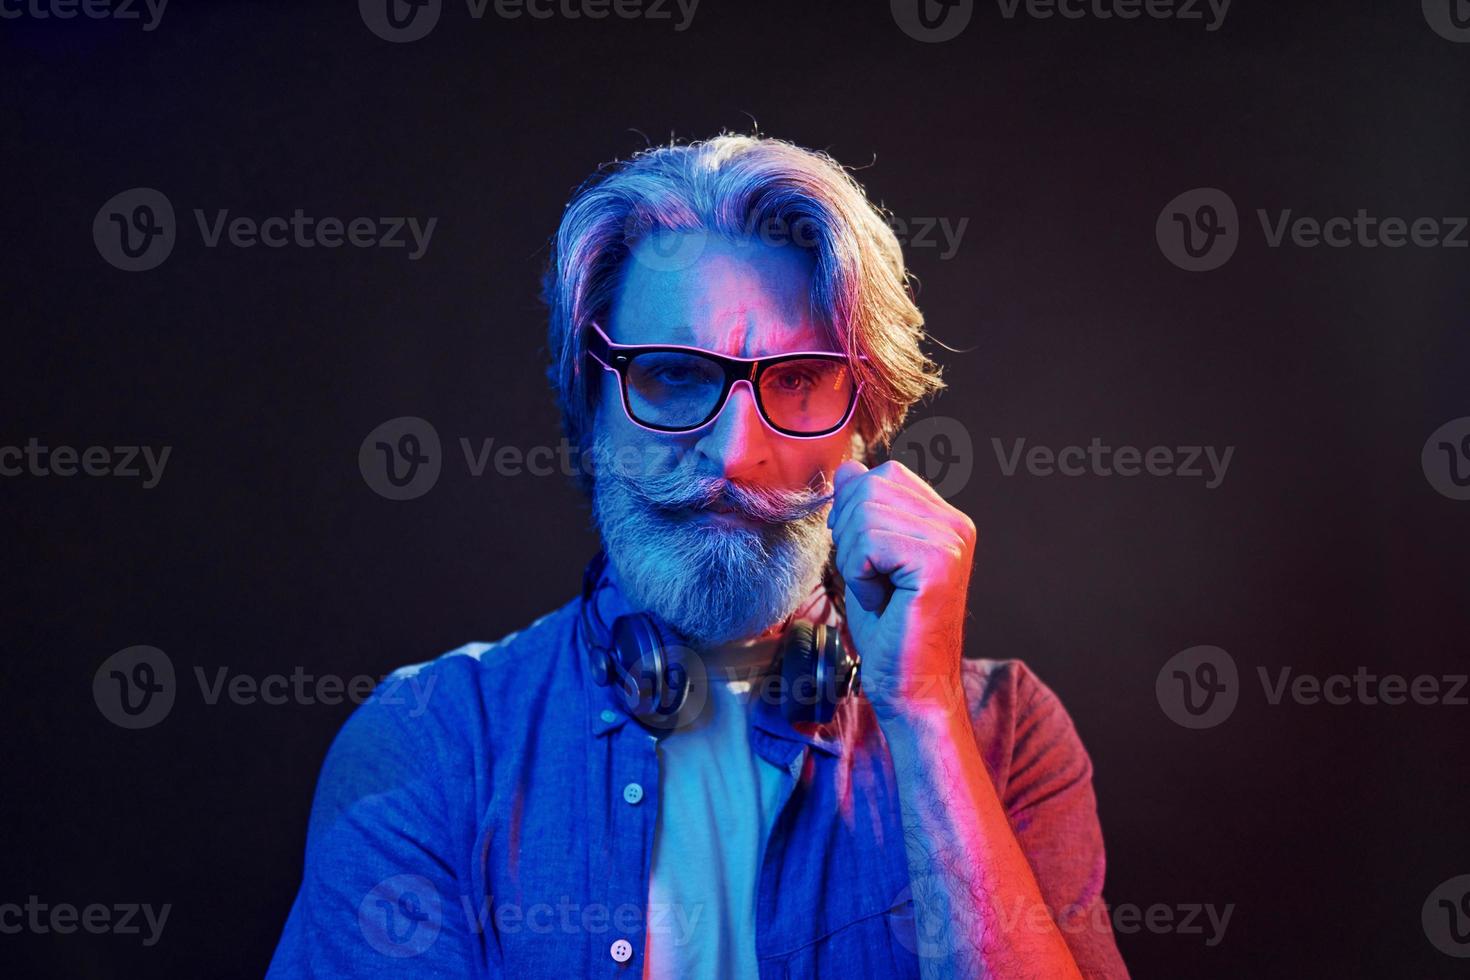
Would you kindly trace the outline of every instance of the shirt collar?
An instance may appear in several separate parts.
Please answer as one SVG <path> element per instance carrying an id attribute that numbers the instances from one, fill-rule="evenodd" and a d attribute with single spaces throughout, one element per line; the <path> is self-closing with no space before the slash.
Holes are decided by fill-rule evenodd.
<path id="1" fill-rule="evenodd" d="M 799 729 L 787 719 L 776 702 L 767 698 L 756 698 L 751 713 L 751 745 L 755 752 L 768 761 L 780 766 L 790 766 L 801 751 L 800 746 L 805 745 L 839 758 L 848 751 L 849 741 L 844 735 L 842 711 L 827 725 L 802 725 Z"/>

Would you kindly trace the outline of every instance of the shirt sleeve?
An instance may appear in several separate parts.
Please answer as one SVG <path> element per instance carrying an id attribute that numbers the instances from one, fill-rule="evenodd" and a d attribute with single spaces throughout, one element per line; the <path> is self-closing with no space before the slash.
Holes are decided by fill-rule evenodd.
<path id="1" fill-rule="evenodd" d="M 976 666 L 971 715 L 982 753 L 995 780 L 1012 827 L 1035 876 L 1044 900 L 1085 979 L 1104 980 L 1129 977 L 1117 948 L 1108 908 L 1103 899 L 1106 858 L 1092 782 L 1093 766 L 1071 719 L 1058 697 L 1018 660 Z"/>
<path id="2" fill-rule="evenodd" d="M 432 736 L 422 729 L 428 719 L 408 719 L 392 704 L 374 697 L 358 708 L 341 730 L 328 753 L 319 778 L 309 824 L 303 879 L 268 972 L 268 978 L 402 977 L 462 977 L 474 972 L 479 941 L 461 907 L 462 889 L 455 872 L 446 785 Z"/>

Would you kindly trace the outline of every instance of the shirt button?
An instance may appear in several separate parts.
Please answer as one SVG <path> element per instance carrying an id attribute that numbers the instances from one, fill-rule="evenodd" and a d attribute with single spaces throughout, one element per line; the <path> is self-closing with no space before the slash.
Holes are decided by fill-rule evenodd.
<path id="1" fill-rule="evenodd" d="M 643 797 L 643 789 L 639 783 L 635 782 L 630 782 L 624 788 L 623 793 L 623 797 L 628 804 L 636 804 L 640 802 Z"/>
<path id="2" fill-rule="evenodd" d="M 603 722 L 611 723 L 617 720 L 617 713 L 610 709 L 605 709 L 600 712 L 600 717 Z"/>
<path id="3" fill-rule="evenodd" d="M 612 943 L 610 950 L 610 954 L 613 960 L 618 963 L 625 963 L 630 960 L 633 954 L 633 950 L 630 942 L 624 939 L 618 939 Z"/>

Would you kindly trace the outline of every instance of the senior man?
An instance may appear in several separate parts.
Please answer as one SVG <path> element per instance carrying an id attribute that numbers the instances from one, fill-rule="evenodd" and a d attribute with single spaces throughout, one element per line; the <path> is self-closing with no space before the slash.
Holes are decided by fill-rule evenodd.
<path id="1" fill-rule="evenodd" d="M 271 967 L 271 976 L 1125 977 L 1103 902 L 1104 857 L 1088 758 L 1059 699 L 1017 660 L 964 660 L 962 642 L 976 525 L 899 462 L 872 463 L 914 404 L 940 387 L 895 235 L 852 177 L 829 157 L 772 138 L 729 136 L 650 149 L 594 175 L 565 209 L 545 277 L 551 370 L 567 434 L 596 464 L 583 481 L 603 544 L 574 599 L 499 642 L 474 644 L 399 672 L 435 680 L 430 710 L 413 717 L 385 697 L 358 708 L 327 755 L 311 816 L 304 878 Z"/>

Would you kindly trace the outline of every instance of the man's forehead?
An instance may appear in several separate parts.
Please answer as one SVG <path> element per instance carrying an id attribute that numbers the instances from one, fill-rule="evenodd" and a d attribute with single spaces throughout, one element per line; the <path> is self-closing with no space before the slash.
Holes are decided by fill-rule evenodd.
<path id="1" fill-rule="evenodd" d="M 793 350 L 836 349 L 811 313 L 811 256 L 801 251 L 747 243 L 731 243 L 713 236 L 702 243 L 699 256 L 675 269 L 665 263 L 641 262 L 637 248 L 629 259 L 613 306 L 610 326 L 611 339 L 624 344 L 678 344 L 714 350 L 734 356 L 753 357 Z"/>

